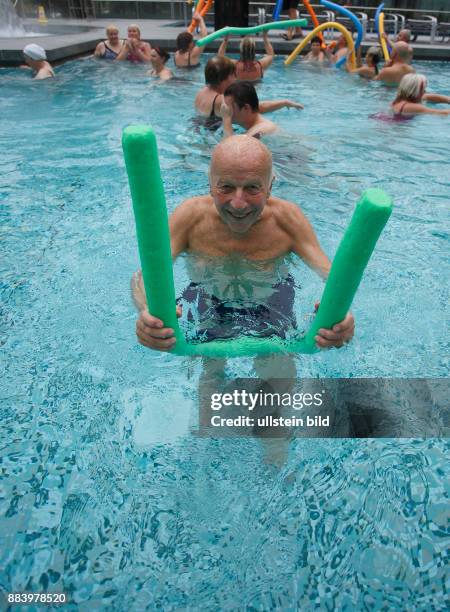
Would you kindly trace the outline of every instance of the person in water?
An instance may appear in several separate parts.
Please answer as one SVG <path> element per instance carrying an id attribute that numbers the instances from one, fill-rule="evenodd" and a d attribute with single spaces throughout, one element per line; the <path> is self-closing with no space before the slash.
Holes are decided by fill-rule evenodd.
<path id="1" fill-rule="evenodd" d="M 332 64 L 336 64 L 339 60 L 348 55 L 349 50 L 345 36 L 341 33 L 338 38 L 334 47 L 329 46 L 325 50 L 328 59 Z"/>
<path id="2" fill-rule="evenodd" d="M 425 76 L 420 74 L 407 74 L 402 78 L 397 91 L 397 95 L 391 106 L 395 118 L 405 118 L 424 113 L 428 114 L 443 115 L 447 116 L 450 115 L 450 110 L 428 108 L 422 103 L 426 101 L 437 103 L 450 103 L 450 97 L 432 93 L 426 94 L 427 80 Z"/>
<path id="3" fill-rule="evenodd" d="M 356 69 L 351 69 L 349 62 L 351 53 L 348 56 L 348 60 L 346 66 L 348 71 L 354 74 L 356 74 L 363 78 L 370 79 L 374 79 L 379 73 L 379 65 L 382 56 L 378 47 L 372 46 L 367 51 L 365 58 L 365 63 L 361 66 L 361 47 L 358 48 L 357 55 L 357 61 L 359 65 Z"/>
<path id="4" fill-rule="evenodd" d="M 196 46 L 194 38 L 191 33 L 186 31 L 179 34 L 176 40 L 176 49 L 174 57 L 175 67 L 188 69 L 200 67 L 200 57 L 206 46 Z M 202 38 L 208 35 L 206 26 L 202 16 L 198 13 L 194 13 L 193 18 L 196 22 Z"/>
<path id="5" fill-rule="evenodd" d="M 262 79 L 265 71 L 272 63 L 274 58 L 274 51 L 267 34 L 266 30 L 263 34 L 264 47 L 266 54 L 258 60 L 256 58 L 256 47 L 254 37 L 246 36 L 240 41 L 240 56 L 239 60 L 230 59 L 235 64 L 236 70 L 236 76 L 237 80 L 256 81 Z M 229 38 L 227 35 L 222 42 L 219 48 L 218 55 L 225 56 Z"/>
<path id="6" fill-rule="evenodd" d="M 382 68 L 374 80 L 380 81 L 389 86 L 398 86 L 403 77 L 407 74 L 411 74 L 415 72 L 414 68 L 410 64 L 412 56 L 412 48 L 405 42 L 399 42 L 394 44 L 391 56 L 391 62 Z"/>
<path id="7" fill-rule="evenodd" d="M 216 129 L 222 125 L 222 106 L 224 102 L 224 93 L 228 86 L 232 84 L 236 80 L 235 65 L 229 58 L 221 56 L 216 56 L 209 59 L 205 67 L 205 77 L 206 85 L 197 94 L 194 102 L 196 111 L 204 118 L 206 127 L 212 129 Z M 259 102 L 259 112 L 264 113 L 271 112 L 286 107 L 298 107 L 298 104 L 288 99 Z"/>
<path id="8" fill-rule="evenodd" d="M 323 63 L 326 59 L 326 55 L 322 49 L 322 42 L 319 36 L 312 37 L 310 50 L 306 56 L 305 55 L 304 61 L 313 62 Z"/>
<path id="9" fill-rule="evenodd" d="M 237 81 L 228 86 L 224 93 L 224 104 L 221 110 L 223 120 L 224 136 L 228 137 L 233 135 L 233 123 L 236 123 L 247 130 L 246 134 L 260 139 L 263 135 L 273 133 L 278 130 L 278 125 L 262 116 L 259 111 L 259 102 L 256 90 L 253 84 L 247 81 Z M 294 107 L 298 109 L 304 108 L 301 104 L 296 103 Z"/>
<path id="10" fill-rule="evenodd" d="M 158 47 L 152 47 L 150 54 L 150 61 L 152 66 L 152 70 L 147 73 L 149 76 L 156 77 L 164 81 L 170 80 L 173 76 L 172 71 L 166 67 L 166 64 L 171 55 L 165 50 Z"/>
<path id="11" fill-rule="evenodd" d="M 218 264 L 228 257 L 258 262 L 272 262 L 268 267 L 294 253 L 323 278 L 327 278 L 331 265 L 329 260 L 321 248 L 313 229 L 298 205 L 271 194 L 273 179 L 271 153 L 261 142 L 246 135 L 228 137 L 216 146 L 212 154 L 209 173 L 210 193 L 185 200 L 170 217 L 170 229 L 172 256 L 174 260 L 183 252 L 189 252 L 199 257 L 217 258 Z M 149 312 L 141 273 L 135 273 L 132 282 L 133 297 L 139 313 L 136 325 L 136 333 L 140 344 L 155 350 L 168 351 L 175 345 L 174 331 Z M 267 303 L 276 302 L 283 318 L 278 323 L 277 335 L 283 336 L 294 317 L 294 297 L 293 286 L 287 282 L 279 283 L 274 277 L 273 294 L 267 298 Z M 320 329 L 314 339 L 319 348 L 341 347 L 354 336 L 354 319 L 350 312 L 345 318 L 330 329 Z M 225 315 L 224 310 L 230 308 L 226 295 L 207 296 L 214 307 L 200 315 L 199 326 L 210 326 L 212 317 L 217 319 L 216 332 L 220 334 L 220 322 Z M 256 306 L 252 308 L 246 299 L 245 307 L 250 315 L 249 333 L 260 330 L 265 318 L 271 315 L 267 308 Z M 265 329 L 262 335 L 273 335 L 273 331 Z M 237 307 L 236 316 L 241 316 L 241 308 Z M 181 308 L 177 307 L 177 315 L 181 316 Z M 199 299 L 206 299 L 207 295 L 200 295 Z M 207 339 L 213 339 L 214 335 L 210 334 Z"/>
<path id="12" fill-rule="evenodd" d="M 47 60 L 45 50 L 39 45 L 32 43 L 33 44 L 26 45 L 23 50 L 24 59 L 27 67 L 31 68 L 34 72 L 33 80 L 42 80 L 48 78 L 55 77 L 55 74 L 51 65 Z"/>
<path id="13" fill-rule="evenodd" d="M 97 44 L 94 54 L 94 56 L 100 58 L 110 60 L 115 60 L 120 52 L 124 43 L 124 41 L 119 38 L 119 31 L 117 27 L 113 25 L 109 25 L 106 29 L 106 35 L 107 39 Z"/>
<path id="14" fill-rule="evenodd" d="M 141 34 L 140 29 L 136 24 L 131 24 L 127 29 L 128 38 L 124 42 L 123 46 L 116 59 L 116 61 L 122 61 L 126 60 L 135 63 L 145 63 L 150 62 L 151 45 L 147 42 L 141 40 Z"/>
<path id="15" fill-rule="evenodd" d="M 411 30 L 407 29 L 401 29 L 397 35 L 394 42 L 391 41 L 388 36 L 384 31 L 381 36 L 386 42 L 388 49 L 391 55 L 394 44 L 399 42 L 403 42 L 410 45 L 411 39 Z"/>

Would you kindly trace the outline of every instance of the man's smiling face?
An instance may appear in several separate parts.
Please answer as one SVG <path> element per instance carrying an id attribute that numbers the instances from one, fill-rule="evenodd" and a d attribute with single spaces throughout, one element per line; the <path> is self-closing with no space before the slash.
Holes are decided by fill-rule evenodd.
<path id="1" fill-rule="evenodd" d="M 267 201 L 270 195 L 272 175 L 272 167 L 270 154 L 264 146 L 254 138 L 245 136 L 234 136 L 225 140 L 215 149 L 210 168 L 210 192 L 213 198 L 216 209 L 221 219 L 234 234 L 246 234 L 261 216 Z"/>

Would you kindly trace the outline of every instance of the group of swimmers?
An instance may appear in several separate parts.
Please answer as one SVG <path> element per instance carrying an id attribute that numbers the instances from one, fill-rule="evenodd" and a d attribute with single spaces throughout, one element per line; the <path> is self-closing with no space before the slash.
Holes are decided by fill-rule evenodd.
<path id="1" fill-rule="evenodd" d="M 273 62 L 274 51 L 267 32 L 263 32 L 264 54 L 261 58 L 256 59 L 256 47 L 254 38 L 247 36 L 241 39 L 239 60 L 226 57 L 228 36 L 221 43 L 217 56 L 207 62 L 205 70 L 206 85 L 195 97 L 195 108 L 200 115 L 205 117 L 205 125 L 213 129 L 223 123 L 225 135 L 230 135 L 233 121 L 246 128 L 250 134 L 259 135 L 277 130 L 276 125 L 260 115 L 284 107 L 304 108 L 300 103 L 289 100 L 278 101 L 274 104 L 260 103 L 252 83 L 262 80 L 265 72 Z M 450 110 L 430 108 L 423 102 L 450 104 L 450 96 L 426 92 L 427 81 L 425 76 L 416 73 L 411 65 L 413 50 L 410 44 L 410 31 L 405 29 L 400 31 L 395 41 L 391 42 L 384 33 L 385 41 L 392 50 L 389 61 L 381 68 L 382 55 L 379 47 L 373 46 L 368 49 L 363 63 L 358 49 L 357 68 L 352 68 L 348 60 L 346 64 L 347 70 L 365 79 L 379 81 L 389 86 L 398 86 L 397 95 L 391 106 L 393 119 L 403 119 L 422 113 L 449 115 Z M 174 75 L 167 65 L 170 55 L 166 50 L 142 40 L 140 28 L 132 23 L 127 29 L 127 39 L 120 39 L 118 27 L 111 25 L 106 28 L 106 39 L 97 45 L 93 56 L 107 60 L 149 64 L 153 67 L 147 74 L 163 81 L 170 80 Z M 351 55 L 345 37 L 341 34 L 334 45 L 324 45 L 320 37 L 313 37 L 309 51 L 304 58 L 305 62 L 332 65 Z M 173 61 L 177 69 L 194 69 L 200 67 L 200 56 L 206 46 L 196 46 L 194 36 L 186 30 L 178 35 Z M 24 49 L 24 57 L 27 65 L 35 71 L 35 80 L 56 76 L 47 59 L 45 50 L 37 44 L 29 44 Z M 199 13 L 195 13 L 193 19 L 198 32 L 202 38 L 208 34 L 204 20 Z M 227 90 L 235 81 L 239 81 L 231 89 Z M 241 85 L 244 80 L 248 85 Z"/>

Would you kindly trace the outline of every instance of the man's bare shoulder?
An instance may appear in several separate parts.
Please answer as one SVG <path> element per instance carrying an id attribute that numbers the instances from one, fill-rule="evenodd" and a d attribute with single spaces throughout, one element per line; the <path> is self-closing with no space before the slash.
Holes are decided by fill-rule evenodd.
<path id="1" fill-rule="evenodd" d="M 306 218 L 299 205 L 287 200 L 273 196 L 271 196 L 268 203 L 270 212 L 273 214 L 274 218 L 279 226 L 290 234 L 306 221 Z"/>
<path id="2" fill-rule="evenodd" d="M 190 224 L 196 223 L 201 218 L 210 211 L 212 210 L 212 199 L 210 195 L 199 195 L 185 200 L 176 208 L 172 215 L 174 219 L 186 222 Z"/>

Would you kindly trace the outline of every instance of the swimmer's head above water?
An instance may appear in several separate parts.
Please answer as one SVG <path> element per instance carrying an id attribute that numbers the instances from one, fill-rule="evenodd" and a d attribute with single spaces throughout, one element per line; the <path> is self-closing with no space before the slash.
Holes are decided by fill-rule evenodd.
<path id="1" fill-rule="evenodd" d="M 399 41 L 401 42 L 396 42 L 393 46 L 391 57 L 392 61 L 400 63 L 404 63 L 407 64 L 411 62 L 413 51 L 412 47 L 407 43 L 403 41 Z"/>
<path id="2" fill-rule="evenodd" d="M 255 42 L 253 38 L 249 36 L 245 36 L 240 43 L 240 60 L 244 62 L 253 61 L 255 60 L 256 50 Z"/>
<path id="3" fill-rule="evenodd" d="M 236 72 L 235 65 L 229 58 L 221 56 L 216 56 L 210 59 L 209 59 L 205 67 L 205 83 L 211 87 L 216 88 L 220 87 L 225 88 L 235 80 L 236 80 Z"/>
<path id="4" fill-rule="evenodd" d="M 261 217 L 270 195 L 273 181 L 271 153 L 264 144 L 254 138 L 244 135 L 236 135 L 228 138 L 217 145 L 213 151 L 209 172 L 210 192 L 216 209 L 221 219 L 233 234 L 246 234 Z"/>
<path id="5" fill-rule="evenodd" d="M 177 37 L 176 42 L 176 46 L 178 52 L 185 53 L 190 51 L 194 48 L 195 44 L 193 35 L 189 32 L 181 32 Z"/>
<path id="6" fill-rule="evenodd" d="M 427 84 L 427 80 L 425 76 L 420 74 L 407 74 L 402 78 L 397 91 L 397 96 L 393 103 L 394 104 L 400 101 L 403 101 L 415 103 L 420 103 L 426 91 Z"/>

